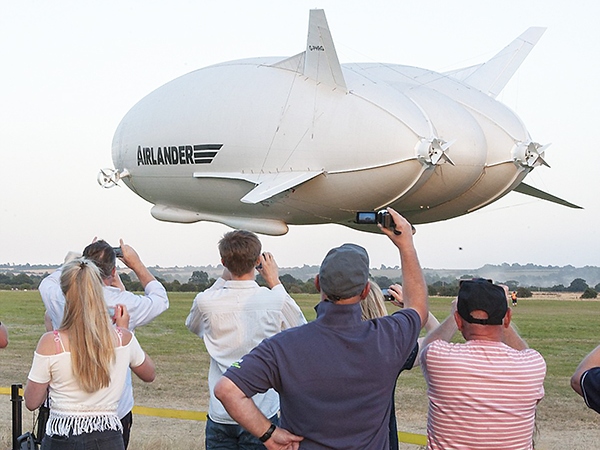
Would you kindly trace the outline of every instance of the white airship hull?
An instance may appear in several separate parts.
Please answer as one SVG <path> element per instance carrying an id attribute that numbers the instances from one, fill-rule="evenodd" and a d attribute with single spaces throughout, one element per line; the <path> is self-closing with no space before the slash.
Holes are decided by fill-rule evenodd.
<path id="1" fill-rule="evenodd" d="M 113 161 L 124 182 L 136 193 L 155 205 L 151 212 L 157 219 L 179 222 L 214 221 L 269 234 L 284 234 L 288 224 L 338 223 L 374 232 L 374 227 L 354 224 L 355 212 L 392 206 L 414 223 L 434 222 L 469 213 L 494 201 L 519 186 L 531 169 L 543 162 L 543 153 L 525 156 L 526 150 L 539 149 L 518 117 L 489 94 L 460 79 L 470 77 L 475 86 L 483 84 L 475 75 L 459 74 L 455 77 L 412 67 L 379 63 L 339 65 L 322 11 L 311 11 L 311 26 L 320 25 L 318 37 L 309 35 L 307 51 L 283 61 L 279 58 L 257 58 L 224 63 L 201 69 L 173 80 L 145 97 L 125 115 L 113 139 Z"/>

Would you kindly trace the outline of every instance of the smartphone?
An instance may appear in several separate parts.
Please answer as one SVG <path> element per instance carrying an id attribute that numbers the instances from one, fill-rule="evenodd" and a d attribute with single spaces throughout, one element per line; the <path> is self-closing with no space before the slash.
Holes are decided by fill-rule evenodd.
<path id="1" fill-rule="evenodd" d="M 256 270 L 261 270 L 263 268 L 262 263 L 260 263 L 256 266 L 255 267 Z M 265 254 L 263 252 L 262 254 L 263 258 Z"/>
<path id="2" fill-rule="evenodd" d="M 382 289 L 382 292 L 384 296 L 384 300 L 387 301 L 392 301 L 395 299 L 391 293 L 390 293 L 388 289 Z"/>
<path id="3" fill-rule="evenodd" d="M 115 307 L 108 306 L 108 313 L 111 318 L 114 318 L 115 314 Z"/>
<path id="4" fill-rule="evenodd" d="M 113 249 L 117 258 L 121 258 L 123 257 L 123 253 L 121 247 L 113 247 Z"/>

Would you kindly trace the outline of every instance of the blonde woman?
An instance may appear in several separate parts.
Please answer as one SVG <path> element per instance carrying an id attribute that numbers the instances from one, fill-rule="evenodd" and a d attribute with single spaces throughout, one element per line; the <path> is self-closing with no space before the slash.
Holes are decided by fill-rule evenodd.
<path id="1" fill-rule="evenodd" d="M 385 302 L 384 294 L 378 284 L 371 280 L 370 281 L 370 288 L 369 292 L 365 298 L 361 303 L 362 320 L 368 320 L 382 317 L 388 314 Z M 394 301 L 393 303 L 398 306 Z"/>
<path id="2" fill-rule="evenodd" d="M 127 330 L 129 316 L 123 305 L 117 305 L 114 314 L 109 313 L 103 295 L 102 281 L 99 270 L 90 260 L 79 258 L 68 263 L 64 266 L 60 280 L 61 287 L 66 299 L 64 317 L 59 330 L 43 334 L 36 349 L 24 394 L 26 407 L 30 410 L 35 410 L 43 403 L 48 392 L 51 410 L 42 444 L 42 450 L 51 450 L 92 446 L 96 449 L 124 449 L 121 423 L 116 412 L 118 401 L 122 393 L 129 367 L 143 381 L 150 382 L 154 380 L 155 372 L 154 363 L 141 348 L 135 336 Z"/>
<path id="3" fill-rule="evenodd" d="M 385 304 L 386 299 L 382 290 L 374 281 L 370 280 L 370 289 L 368 295 L 361 303 L 362 319 L 367 320 L 385 316 L 388 312 Z M 387 291 L 388 298 L 390 303 L 400 308 L 404 308 L 402 286 L 399 284 L 392 284 Z M 428 312 L 428 319 L 424 327 L 427 333 L 436 329 L 440 324 L 436 317 L 430 312 Z M 411 368 L 415 365 L 419 365 L 419 360 L 417 357 L 410 365 L 410 367 L 405 367 L 405 370 Z M 418 338 L 418 346 L 420 347 L 424 338 Z M 408 361 L 411 361 L 417 354 L 415 353 L 409 357 Z"/>

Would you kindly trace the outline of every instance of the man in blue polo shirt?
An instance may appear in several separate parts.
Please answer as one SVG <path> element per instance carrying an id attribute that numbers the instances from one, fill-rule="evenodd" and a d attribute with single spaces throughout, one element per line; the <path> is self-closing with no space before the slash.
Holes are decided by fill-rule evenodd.
<path id="1" fill-rule="evenodd" d="M 360 303 L 369 293 L 369 260 L 365 248 L 352 244 L 345 244 L 329 251 L 322 263 L 315 282 L 321 294 L 321 302 L 316 306 L 317 318 L 308 324 L 284 331 L 264 341 L 228 369 L 215 387 L 215 394 L 236 421 L 265 444 L 267 450 L 276 448 L 389 450 L 389 418 L 393 391 L 398 375 L 416 343 L 419 332 L 428 315 L 427 289 L 413 243 L 411 225 L 394 210 L 388 208 L 396 229 L 381 228 L 399 250 L 401 259 L 405 308 L 389 316 L 367 321 L 362 321 Z M 273 387 L 280 395 L 281 412 L 280 427 L 274 426 L 254 405 L 250 397 Z"/>

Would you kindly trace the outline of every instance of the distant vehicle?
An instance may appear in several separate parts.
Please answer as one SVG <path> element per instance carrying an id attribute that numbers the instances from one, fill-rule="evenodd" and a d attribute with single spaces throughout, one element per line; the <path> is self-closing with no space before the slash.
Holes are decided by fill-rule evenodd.
<path id="1" fill-rule="evenodd" d="M 131 190 L 154 205 L 150 213 L 157 219 L 174 222 L 212 221 L 265 234 L 278 235 L 287 233 L 289 225 L 336 223 L 364 231 L 378 232 L 377 226 L 355 223 L 356 211 L 375 211 L 390 205 L 415 224 L 439 221 L 469 213 L 490 204 L 513 190 L 575 208 L 579 207 L 521 182 L 533 168 L 546 164 L 544 157 L 547 146 L 533 141 L 519 117 L 495 99 L 544 32 L 544 28 L 530 28 L 490 60 L 482 64 L 446 73 L 386 63 L 362 63 L 340 64 L 323 10 L 311 10 L 306 51 L 288 58 L 263 57 L 227 62 L 200 69 L 175 79 L 146 96 L 126 114 L 115 133 L 111 152 L 115 169 L 102 169 L 97 180 L 107 188 L 123 180 Z"/>

